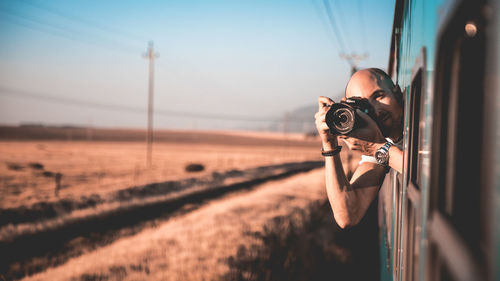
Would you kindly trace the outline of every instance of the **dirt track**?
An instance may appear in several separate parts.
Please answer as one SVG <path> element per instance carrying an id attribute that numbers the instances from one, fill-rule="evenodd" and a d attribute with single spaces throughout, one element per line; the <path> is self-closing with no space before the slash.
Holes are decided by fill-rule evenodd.
<path id="1" fill-rule="evenodd" d="M 206 204 L 195 210 L 173 218 L 154 227 L 148 228 L 133 236 L 123 238 L 107 246 L 73 259 L 62 265 L 24 279 L 27 280 L 213 280 L 227 272 L 228 267 L 224 259 L 235 254 L 240 244 L 250 244 L 249 237 L 243 234 L 247 231 L 259 231 L 265 223 L 276 216 L 289 214 L 296 208 L 303 208 L 312 202 L 325 199 L 323 169 L 318 169 L 307 173 L 296 175 L 288 178 L 259 185 L 252 191 L 242 191 L 230 194 Z"/>

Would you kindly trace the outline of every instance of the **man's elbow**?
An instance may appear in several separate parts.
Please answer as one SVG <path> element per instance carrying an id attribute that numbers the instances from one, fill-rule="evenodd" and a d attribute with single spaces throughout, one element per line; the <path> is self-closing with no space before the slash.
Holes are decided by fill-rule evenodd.
<path id="1" fill-rule="evenodd" d="M 343 220 L 336 220 L 338 226 L 342 229 L 346 229 L 352 227 L 352 224 L 350 222 Z"/>
<path id="2" fill-rule="evenodd" d="M 350 228 L 358 224 L 360 220 L 359 219 L 348 216 L 338 216 L 334 214 L 334 218 L 337 224 L 341 229 L 345 229 Z"/>

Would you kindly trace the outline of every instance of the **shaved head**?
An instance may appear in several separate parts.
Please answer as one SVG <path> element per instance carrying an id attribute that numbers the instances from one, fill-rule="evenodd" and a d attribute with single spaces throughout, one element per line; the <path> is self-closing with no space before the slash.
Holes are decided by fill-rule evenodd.
<path id="1" fill-rule="evenodd" d="M 395 86 L 392 80 L 387 73 L 382 70 L 378 68 L 369 68 L 363 69 L 358 71 L 352 75 L 347 85 L 346 84 L 345 95 L 347 97 L 354 96 L 354 94 L 359 93 L 359 87 L 361 87 L 364 81 L 369 81 L 377 83 L 381 87 L 392 90 Z"/>
<path id="2" fill-rule="evenodd" d="M 398 87 L 394 84 L 392 80 L 383 70 L 376 68 L 366 68 L 358 71 L 352 75 L 346 87 L 345 94 L 346 98 L 359 97 L 368 100 L 373 107 L 378 120 L 379 126 L 384 136 L 389 137 L 394 140 L 400 139 L 402 132 L 403 123 L 402 94 Z"/>

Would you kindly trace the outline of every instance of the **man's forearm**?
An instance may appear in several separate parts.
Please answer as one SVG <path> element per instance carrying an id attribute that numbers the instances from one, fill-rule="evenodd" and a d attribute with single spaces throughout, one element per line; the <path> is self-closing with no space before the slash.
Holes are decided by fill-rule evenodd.
<path id="1" fill-rule="evenodd" d="M 402 150 L 395 146 L 391 146 L 389 150 L 389 161 L 388 165 L 393 169 L 400 173 L 402 173 L 403 155 L 403 154 Z"/>
<path id="2" fill-rule="evenodd" d="M 348 180 L 339 154 L 334 156 L 325 157 L 325 179 L 327 195 L 336 221 L 339 226 L 343 228 L 357 224 L 361 220 L 369 206 L 378 192 L 378 189 L 385 174 L 385 168 L 377 164 L 367 163 L 358 166 L 350 181 Z M 337 145 L 329 143 L 323 146 L 323 150 L 330 150 Z"/>
<path id="3" fill-rule="evenodd" d="M 337 224 L 343 228 L 351 224 L 352 212 L 348 197 L 354 196 L 346 193 L 350 188 L 350 183 L 348 182 L 343 169 L 342 163 L 340 159 L 340 154 L 332 157 L 325 157 L 325 178 L 327 195 Z"/>
<path id="4" fill-rule="evenodd" d="M 403 154 L 402 150 L 398 147 L 394 145 L 392 145 L 389 149 L 389 153 L 388 151 L 389 157 L 388 166 L 393 169 L 400 173 L 402 173 L 403 158 Z M 369 156 L 375 156 L 375 152 L 382 147 L 385 143 L 379 143 L 374 146 L 374 149 L 368 150 Z"/>

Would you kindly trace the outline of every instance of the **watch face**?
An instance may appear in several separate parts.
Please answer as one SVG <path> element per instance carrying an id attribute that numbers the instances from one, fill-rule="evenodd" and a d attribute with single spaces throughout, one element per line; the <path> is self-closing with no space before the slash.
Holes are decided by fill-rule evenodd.
<path id="1" fill-rule="evenodd" d="M 378 163 L 381 164 L 387 164 L 388 160 L 388 153 L 384 151 L 380 151 L 380 150 L 375 153 L 375 157 Z"/>

